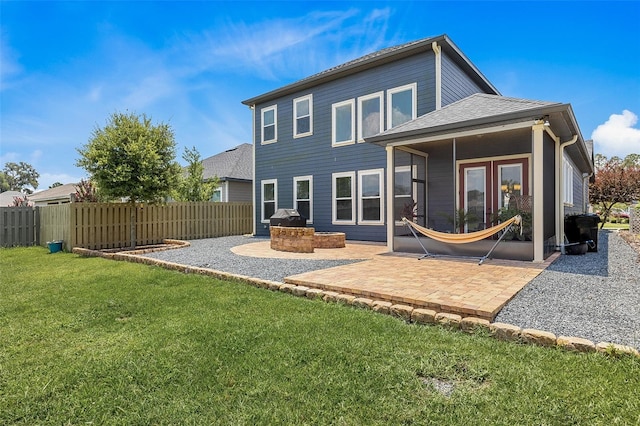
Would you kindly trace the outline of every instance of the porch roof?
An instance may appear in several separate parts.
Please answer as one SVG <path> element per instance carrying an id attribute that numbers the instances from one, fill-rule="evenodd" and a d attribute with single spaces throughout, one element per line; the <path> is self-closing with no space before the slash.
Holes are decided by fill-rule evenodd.
<path id="1" fill-rule="evenodd" d="M 567 148 L 578 155 L 583 160 L 582 169 L 592 171 L 593 166 L 590 155 L 581 134 L 570 104 L 513 98 L 481 93 L 477 93 L 467 97 L 374 136 L 366 139 L 367 142 L 385 146 L 389 144 L 406 145 L 419 140 L 443 140 L 458 132 L 476 132 L 480 134 L 485 133 L 487 128 L 503 126 L 515 123 L 532 122 L 546 118 L 550 124 L 550 129 L 563 141 L 568 140 L 575 135 L 579 136 L 576 144 Z"/>

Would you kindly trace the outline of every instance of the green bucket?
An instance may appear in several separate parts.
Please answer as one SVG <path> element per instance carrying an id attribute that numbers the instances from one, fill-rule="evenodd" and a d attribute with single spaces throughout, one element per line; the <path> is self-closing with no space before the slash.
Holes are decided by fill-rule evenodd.
<path id="1" fill-rule="evenodd" d="M 55 241 L 47 242 L 50 252 L 50 253 L 54 253 L 62 251 L 63 245 L 63 241 L 61 240 L 59 241 Z"/>

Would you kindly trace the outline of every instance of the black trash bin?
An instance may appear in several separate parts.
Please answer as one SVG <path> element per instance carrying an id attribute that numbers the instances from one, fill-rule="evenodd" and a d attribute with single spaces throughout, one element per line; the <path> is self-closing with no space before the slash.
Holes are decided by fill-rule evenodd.
<path id="1" fill-rule="evenodd" d="M 601 220 L 597 214 L 578 214 L 565 217 L 565 234 L 570 243 L 583 243 L 588 242 L 588 251 L 593 252 L 598 252 L 598 224 Z"/>
<path id="2" fill-rule="evenodd" d="M 576 224 L 579 230 L 580 236 L 581 241 L 587 241 L 591 240 L 593 243 L 588 245 L 588 252 L 598 252 L 598 226 L 600 219 L 597 214 L 581 214 L 577 215 Z"/>

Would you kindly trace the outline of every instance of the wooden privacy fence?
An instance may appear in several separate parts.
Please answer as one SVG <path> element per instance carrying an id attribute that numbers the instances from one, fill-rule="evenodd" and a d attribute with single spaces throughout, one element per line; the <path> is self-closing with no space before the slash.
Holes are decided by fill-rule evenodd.
<path id="1" fill-rule="evenodd" d="M 0 207 L 0 247 L 21 246 L 29 246 L 37 244 L 36 219 L 36 213 L 33 207 Z"/>
<path id="2" fill-rule="evenodd" d="M 195 202 L 193 203 L 170 203 L 162 205 L 138 204 L 134 206 L 122 203 L 73 203 L 61 205 L 32 208 L 18 208 L 12 207 L 2 208 L 2 245 L 5 245 L 5 233 L 13 245 L 44 244 L 49 241 L 63 240 L 65 248 L 80 247 L 91 249 L 106 249 L 132 246 L 130 238 L 131 208 L 135 208 L 137 246 L 161 243 L 165 238 L 187 240 L 246 234 L 252 232 L 252 203 L 243 203 Z M 26 236 L 18 241 L 13 236 L 17 234 Z M 25 209 L 22 217 L 17 211 Z M 31 226 L 23 225 L 30 219 Z M 12 225 L 5 227 L 5 221 Z M 5 216 L 5 208 L 10 210 Z"/>

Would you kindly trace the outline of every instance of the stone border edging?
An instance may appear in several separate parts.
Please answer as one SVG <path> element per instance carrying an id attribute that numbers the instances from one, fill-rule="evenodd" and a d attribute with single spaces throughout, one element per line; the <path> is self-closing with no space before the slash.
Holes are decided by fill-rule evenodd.
<path id="1" fill-rule="evenodd" d="M 485 319 L 474 317 L 463 317 L 457 314 L 447 313 L 384 301 L 358 297 L 349 294 L 266 280 L 204 268 L 191 266 L 140 256 L 140 254 L 189 246 L 188 242 L 177 240 L 163 240 L 168 244 L 177 244 L 171 247 L 113 253 L 106 253 L 101 251 L 74 247 L 71 252 L 86 257 L 97 257 L 156 266 L 184 273 L 192 273 L 240 282 L 257 287 L 290 294 L 311 299 L 321 299 L 326 302 L 349 305 L 362 309 L 369 309 L 383 314 L 390 315 L 408 322 L 423 325 L 438 325 L 453 330 L 458 330 L 472 334 L 479 331 L 488 332 L 494 338 L 499 340 L 530 344 L 546 347 L 559 347 L 566 350 L 587 353 L 597 352 L 614 356 L 630 355 L 640 358 L 640 351 L 632 347 L 608 342 L 595 343 L 587 339 L 571 336 L 557 336 L 553 333 L 535 329 L 523 329 L 514 325 L 497 322 L 492 323 Z"/>

